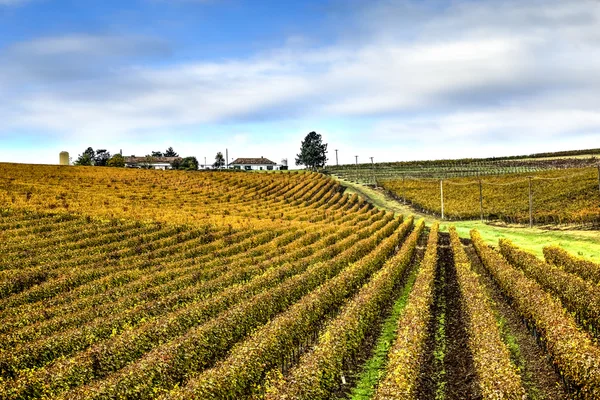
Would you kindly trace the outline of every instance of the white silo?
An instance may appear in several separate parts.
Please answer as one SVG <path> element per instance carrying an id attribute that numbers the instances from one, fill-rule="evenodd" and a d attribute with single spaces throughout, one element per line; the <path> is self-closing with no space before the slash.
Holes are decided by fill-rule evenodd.
<path id="1" fill-rule="evenodd" d="M 69 165 L 69 153 L 65 151 L 61 151 L 59 155 L 59 164 L 62 165 Z"/>

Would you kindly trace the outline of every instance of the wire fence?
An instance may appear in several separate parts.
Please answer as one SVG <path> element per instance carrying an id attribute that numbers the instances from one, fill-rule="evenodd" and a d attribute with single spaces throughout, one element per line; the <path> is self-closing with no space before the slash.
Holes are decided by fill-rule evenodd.
<path id="1" fill-rule="evenodd" d="M 505 206 L 521 213 L 527 210 L 529 226 L 533 226 L 536 219 L 536 211 L 539 220 L 541 212 L 535 208 L 546 206 L 546 202 L 561 200 L 565 204 L 555 204 L 556 208 L 569 208 L 571 213 L 575 205 L 569 203 L 581 202 L 588 208 L 579 219 L 583 222 L 591 222 L 597 225 L 600 220 L 600 165 L 597 165 L 597 186 L 592 185 L 593 175 L 591 168 L 569 173 L 564 170 L 550 172 L 556 176 L 550 176 L 546 173 L 515 177 L 491 177 L 480 176 L 473 180 L 441 178 L 437 179 L 406 175 L 396 179 L 376 181 L 375 185 L 383 185 L 389 190 L 388 182 L 393 182 L 392 191 L 397 198 L 405 203 L 408 201 L 419 206 L 420 210 L 433 212 L 437 211 L 442 219 L 447 218 L 446 207 L 449 199 L 454 203 L 456 209 L 456 202 L 461 201 L 468 205 L 463 206 L 463 213 L 473 219 L 475 201 L 478 200 L 479 217 L 482 221 L 500 215 L 499 219 L 508 219 L 511 223 L 514 218 L 503 216 L 511 212 L 502 213 L 489 210 L 501 200 Z M 433 205 L 431 198 L 439 182 L 438 205 Z M 449 187 L 455 187 L 459 190 L 452 196 L 448 196 Z M 559 221 L 565 217 L 555 217 L 546 215 L 545 221 L 557 219 Z M 548 182 L 545 194 L 541 186 L 542 182 Z M 453 209 L 452 217 L 462 214 Z M 595 208 L 589 206 L 590 200 L 596 202 Z M 414 193 L 420 193 L 420 197 L 427 196 L 430 198 L 424 200 Z M 555 214 L 561 215 L 566 213 L 559 210 Z M 411 196 L 407 196 L 407 190 L 411 190 Z M 424 183 L 416 186 L 414 182 Z M 473 191 L 467 188 L 473 186 Z M 581 186 L 584 179 L 586 184 Z"/>

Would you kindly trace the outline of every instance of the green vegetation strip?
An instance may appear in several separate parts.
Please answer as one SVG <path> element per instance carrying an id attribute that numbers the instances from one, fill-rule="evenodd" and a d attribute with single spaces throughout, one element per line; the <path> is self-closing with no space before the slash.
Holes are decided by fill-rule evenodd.
<path id="1" fill-rule="evenodd" d="M 491 225 L 478 221 L 452 221 L 451 224 L 455 226 L 460 237 L 469 238 L 469 231 L 476 228 L 484 241 L 488 244 L 494 245 L 498 243 L 498 239 L 503 238 L 509 239 L 516 245 L 534 253 L 538 257 L 543 257 L 543 247 L 551 245 L 558 246 L 572 254 L 596 263 L 600 262 L 600 231 L 589 231 L 573 229 L 560 229 L 552 230 L 537 228 L 528 228 L 521 225 L 499 226 Z M 439 231 L 446 231 L 450 223 L 446 224 L 445 221 L 441 221 L 432 216 L 417 212 L 410 207 L 388 197 L 382 192 L 366 186 L 344 180 L 338 179 L 341 185 L 347 188 L 346 193 L 356 193 L 368 199 L 375 207 L 407 216 L 412 215 L 424 218 L 427 225 L 437 221 L 441 223 Z"/>
<path id="2" fill-rule="evenodd" d="M 398 327 L 398 321 L 407 303 L 408 297 L 411 291 L 417 275 L 418 268 L 413 268 L 398 298 L 394 304 L 391 313 L 382 325 L 381 333 L 378 339 L 371 358 L 366 362 L 360 375 L 357 385 L 352 391 L 350 400 L 366 400 L 371 399 L 380 380 L 385 374 L 388 353 L 396 336 Z"/>
<path id="3" fill-rule="evenodd" d="M 527 393 L 527 398 L 533 400 L 539 400 L 544 398 L 540 393 L 539 389 L 535 385 L 533 381 L 532 373 L 527 366 L 526 361 L 522 354 L 517 338 L 513 334 L 510 329 L 505 318 L 503 316 L 499 315 L 497 310 L 494 310 L 494 312 L 500 332 L 501 338 L 507 347 L 510 354 L 510 358 L 511 362 L 515 367 L 521 378 L 522 384 Z"/>
<path id="4" fill-rule="evenodd" d="M 446 287 L 447 283 L 446 278 L 446 268 L 443 264 L 439 273 L 437 284 L 439 288 L 439 296 L 437 300 L 439 304 L 439 313 L 436 320 L 436 328 L 434 338 L 434 366 L 435 400 L 442 400 L 446 398 L 447 372 L 445 366 L 445 358 L 447 351 L 446 317 L 447 311 Z"/>

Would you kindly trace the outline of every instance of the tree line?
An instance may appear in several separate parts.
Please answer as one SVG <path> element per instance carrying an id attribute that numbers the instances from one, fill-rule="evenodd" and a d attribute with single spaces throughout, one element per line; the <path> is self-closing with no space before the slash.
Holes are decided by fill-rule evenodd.
<path id="1" fill-rule="evenodd" d="M 327 144 L 322 142 L 322 136 L 312 130 L 301 143 L 300 154 L 297 155 L 296 161 L 296 165 L 304 165 L 308 168 L 315 170 L 324 167 L 327 160 Z M 79 154 L 77 159 L 73 165 L 89 166 L 125 167 L 125 158 L 119 153 L 112 155 L 107 149 L 101 149 L 95 150 L 89 146 L 83 153 Z M 143 168 L 152 168 L 152 164 L 158 158 L 167 157 L 176 158 L 170 162 L 172 169 L 183 170 L 198 170 L 200 164 L 195 156 L 180 158 L 177 152 L 171 146 L 163 152 L 159 151 L 153 151 L 145 156 L 145 161 L 139 165 Z M 227 164 L 222 152 L 218 152 L 215 157 L 215 161 L 212 165 L 213 168 L 221 168 Z"/>
<path id="2" fill-rule="evenodd" d="M 80 166 L 94 166 L 117 167 L 126 167 L 125 158 L 119 153 L 112 155 L 107 149 L 101 149 L 95 150 L 91 147 L 89 147 L 81 153 L 73 164 Z M 182 170 L 198 170 L 200 165 L 195 156 L 181 158 L 177 152 L 171 146 L 163 152 L 159 151 L 153 151 L 145 156 L 143 162 L 139 164 L 140 168 L 152 168 L 152 163 L 156 162 L 158 158 L 166 157 L 175 158 L 170 162 L 171 169 Z M 225 164 L 225 160 L 222 153 L 218 152 L 215 158 L 215 162 L 212 166 L 215 168 L 222 168 Z"/>

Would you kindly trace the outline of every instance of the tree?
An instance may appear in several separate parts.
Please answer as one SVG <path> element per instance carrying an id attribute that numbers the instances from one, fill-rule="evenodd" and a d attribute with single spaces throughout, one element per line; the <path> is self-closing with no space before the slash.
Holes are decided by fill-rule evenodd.
<path id="1" fill-rule="evenodd" d="M 84 153 L 79 155 L 77 160 L 74 163 L 74 165 L 85 166 L 92 166 L 93 164 L 93 160 L 89 155 Z"/>
<path id="2" fill-rule="evenodd" d="M 220 152 L 216 153 L 215 162 L 213 165 L 214 168 L 220 168 L 224 166 L 225 164 L 225 160 L 223 154 Z"/>
<path id="3" fill-rule="evenodd" d="M 180 169 L 181 163 L 181 158 L 175 158 L 171 163 L 171 169 L 176 170 Z"/>
<path id="4" fill-rule="evenodd" d="M 159 151 L 152 151 L 151 156 L 154 157 L 163 157 L 163 153 Z"/>
<path id="5" fill-rule="evenodd" d="M 179 165 L 178 169 L 189 170 L 198 170 L 199 165 L 198 160 L 194 157 L 187 157 L 182 159 Z"/>
<path id="6" fill-rule="evenodd" d="M 105 149 L 101 149 L 96 151 L 96 154 L 94 158 L 94 165 L 99 166 L 106 166 L 108 162 L 111 157 L 110 153 Z"/>
<path id="7" fill-rule="evenodd" d="M 77 160 L 73 163 L 76 165 L 86 166 L 90 166 L 94 165 L 96 153 L 95 152 L 92 147 L 88 147 L 83 153 L 79 155 Z"/>
<path id="8" fill-rule="evenodd" d="M 177 157 L 179 156 L 178 153 L 176 153 L 172 147 L 169 147 L 164 153 L 163 155 L 166 157 Z"/>
<path id="9" fill-rule="evenodd" d="M 301 143 L 300 154 L 297 154 L 296 165 L 304 165 L 308 168 L 315 169 L 324 167 L 325 164 L 328 160 L 326 156 L 327 152 L 327 144 L 322 142 L 322 136 L 313 131 L 311 131 Z"/>
<path id="10" fill-rule="evenodd" d="M 95 158 L 95 152 L 92 147 L 88 147 L 84 152 L 83 154 L 87 154 L 93 161 Z"/>
<path id="11" fill-rule="evenodd" d="M 107 165 L 109 167 L 125 167 L 125 161 L 124 157 L 120 154 L 115 154 L 108 160 Z"/>

